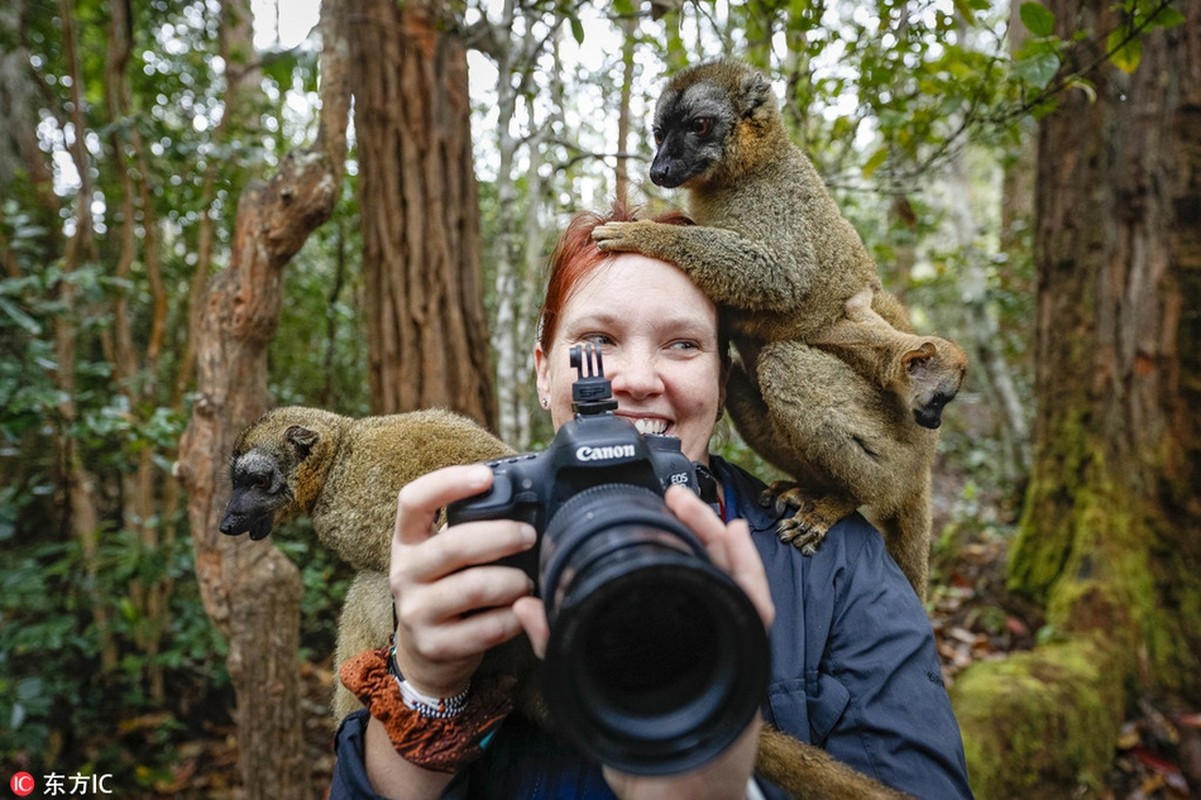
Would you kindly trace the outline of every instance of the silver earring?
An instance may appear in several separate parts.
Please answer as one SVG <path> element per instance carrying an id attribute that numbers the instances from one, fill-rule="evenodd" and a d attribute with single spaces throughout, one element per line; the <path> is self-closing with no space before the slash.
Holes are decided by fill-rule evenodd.
<path id="1" fill-rule="evenodd" d="M 542 408 L 547 409 L 549 408 L 549 398 L 546 396 L 541 396 L 540 399 L 540 404 Z"/>

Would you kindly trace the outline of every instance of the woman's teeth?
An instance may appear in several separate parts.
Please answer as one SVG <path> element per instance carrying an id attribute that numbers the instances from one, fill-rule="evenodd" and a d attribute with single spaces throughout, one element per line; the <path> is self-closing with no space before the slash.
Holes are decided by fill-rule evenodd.
<path id="1" fill-rule="evenodd" d="M 656 419 L 640 418 L 633 421 L 637 431 L 641 434 L 663 434 L 667 427 L 667 421 L 662 419 Z"/>

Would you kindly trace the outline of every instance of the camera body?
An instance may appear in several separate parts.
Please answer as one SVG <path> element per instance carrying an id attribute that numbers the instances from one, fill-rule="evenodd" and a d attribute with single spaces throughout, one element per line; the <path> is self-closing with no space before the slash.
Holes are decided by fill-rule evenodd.
<path id="1" fill-rule="evenodd" d="M 631 422 L 612 413 L 616 406 L 597 351 L 583 360 L 588 354 L 578 347 L 572 349 L 572 366 L 577 369 L 577 380 L 573 385 L 573 406 L 577 416 L 563 425 L 545 451 L 507 457 L 486 462 L 493 469 L 493 481 L 489 491 L 448 506 L 448 524 L 487 519 L 512 519 L 526 522 L 534 528 L 542 545 L 501 562 L 522 569 L 534 582 L 539 583 L 539 556 L 549 557 L 556 543 L 546 541 L 543 535 L 548 524 L 566 502 L 595 487 L 614 485 L 643 488 L 661 497 L 671 485 L 682 485 L 698 493 L 695 465 L 681 452 L 679 440 L 674 437 L 639 433 Z"/>
<path id="2" fill-rule="evenodd" d="M 514 519 L 530 523 L 539 536 L 535 548 L 500 562 L 520 568 L 534 580 L 551 628 L 540 682 L 551 720 L 579 749 L 604 764 L 634 774 L 675 774 L 707 763 L 741 734 L 765 697 L 770 663 L 766 631 L 752 602 L 731 578 L 712 564 L 696 535 L 667 509 L 662 496 L 672 484 L 698 490 L 696 471 L 674 437 L 641 435 L 631 422 L 612 414 L 618 407 L 604 374 L 599 349 L 572 347 L 574 419 L 563 424 L 546 450 L 487 462 L 495 475 L 490 490 L 448 506 L 448 522 L 453 525 L 475 520 Z"/>

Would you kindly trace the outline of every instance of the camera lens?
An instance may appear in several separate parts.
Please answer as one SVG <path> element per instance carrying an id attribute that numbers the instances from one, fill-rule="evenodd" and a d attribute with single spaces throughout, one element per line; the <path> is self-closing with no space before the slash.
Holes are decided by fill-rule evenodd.
<path id="1" fill-rule="evenodd" d="M 590 625 L 581 656 L 587 681 L 597 692 L 610 692 L 613 704 L 629 715 L 666 713 L 701 693 L 711 678 L 711 665 L 716 662 L 715 641 L 704 626 L 712 620 L 696 619 L 698 609 L 686 608 L 686 596 L 675 587 L 647 584 L 648 575 L 641 575 L 629 591 L 609 591 L 605 607 L 596 611 L 600 624 Z"/>
<path id="2" fill-rule="evenodd" d="M 648 489 L 622 484 L 604 484 L 588 489 L 565 502 L 548 524 L 542 544 L 540 584 L 551 628 L 544 670 L 546 703 L 561 730 L 579 747 L 602 762 L 626 772 L 641 774 L 673 774 L 704 764 L 726 748 L 743 731 L 764 697 L 769 665 L 766 633 L 754 606 L 732 579 L 709 562 L 691 531 L 666 509 L 661 497 Z"/>

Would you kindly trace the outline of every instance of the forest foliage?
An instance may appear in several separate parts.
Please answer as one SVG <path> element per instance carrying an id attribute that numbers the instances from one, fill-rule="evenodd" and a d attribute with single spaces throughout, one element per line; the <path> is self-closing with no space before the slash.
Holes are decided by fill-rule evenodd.
<path id="1" fill-rule="evenodd" d="M 228 29 L 248 23 L 228 1 L 20 0 L 0 12 L 0 97 L 8 117 L 0 141 L 0 591 L 0 760 L 33 768 L 98 764 L 125 775 L 124 785 L 154 786 L 176 758 L 172 743 L 231 702 L 223 641 L 205 617 L 193 576 L 193 554 L 173 465 L 194 397 L 193 314 L 209 276 L 228 262 L 238 194 L 249 179 L 270 174 L 286 151 L 311 139 L 315 124 L 319 31 L 287 46 L 270 35 L 287 3 L 259 8 L 261 84 L 253 86 L 251 112 L 231 120 L 222 113 L 233 84 Z M 963 341 L 979 365 L 947 418 L 941 466 L 950 487 L 940 517 L 948 543 L 967 531 L 1007 537 L 1019 512 L 1027 463 L 1033 286 L 1028 183 L 1030 125 L 1066 92 L 1090 93 L 1086 65 L 1063 62 L 1070 40 L 1055 36 L 1053 14 L 1041 3 L 921 0 L 640 3 L 468 3 L 447 3 L 448 24 L 470 42 L 484 274 L 501 405 L 500 433 L 522 449 L 544 442 L 550 431 L 520 387 L 529 383 L 529 352 L 541 266 L 555 231 L 573 209 L 607 205 L 625 169 L 633 201 L 651 208 L 680 202 L 647 182 L 649 112 L 662 77 L 685 63 L 725 54 L 742 56 L 773 74 L 791 127 L 876 255 L 886 284 L 906 298 L 918 327 Z M 276 404 L 311 404 L 357 416 L 369 410 L 353 141 L 340 204 L 287 269 L 284 312 L 271 349 L 269 383 Z M 328 662 L 336 613 L 349 573 L 316 546 L 303 521 L 275 538 L 304 573 L 303 659 Z M 1078 33 L 1106 39 L 1108 57 L 1125 70 L 1138 68 L 1140 35 L 1182 21 L 1169 2 L 1122 0 L 1119 28 Z M 149 748 L 134 720 L 166 711 Z M 722 447 L 754 466 L 730 429 Z M 622 94 L 629 97 L 629 132 L 619 141 Z"/>

